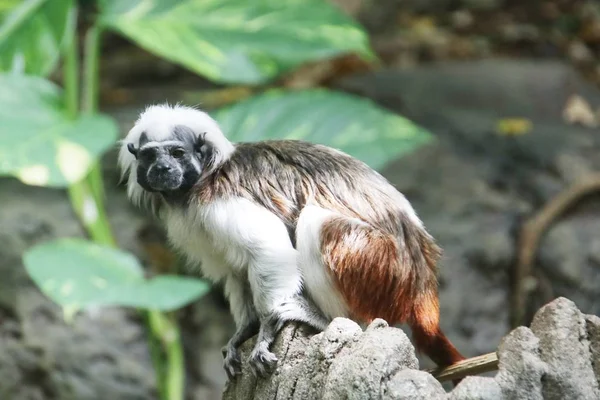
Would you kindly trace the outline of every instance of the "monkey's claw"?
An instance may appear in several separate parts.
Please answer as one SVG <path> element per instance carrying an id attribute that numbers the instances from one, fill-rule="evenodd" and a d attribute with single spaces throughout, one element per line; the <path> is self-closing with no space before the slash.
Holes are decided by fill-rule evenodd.
<path id="1" fill-rule="evenodd" d="M 223 366 L 227 374 L 229 380 L 232 380 L 236 375 L 241 373 L 241 359 L 237 350 L 235 347 L 227 346 L 221 349 L 224 359 Z"/>
<path id="2" fill-rule="evenodd" d="M 261 349 L 255 349 L 251 354 L 249 359 L 249 363 L 251 368 L 255 375 L 264 378 L 272 374 L 275 369 L 278 360 L 275 354 L 267 350 Z"/>

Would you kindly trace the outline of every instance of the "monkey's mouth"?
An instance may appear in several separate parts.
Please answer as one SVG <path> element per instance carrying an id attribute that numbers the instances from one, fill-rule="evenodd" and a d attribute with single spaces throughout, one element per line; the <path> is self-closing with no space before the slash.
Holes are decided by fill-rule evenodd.
<path id="1" fill-rule="evenodd" d="M 161 192 L 162 191 L 173 191 L 179 189 L 182 184 L 183 180 L 183 176 L 179 173 L 167 172 L 155 172 L 149 171 L 147 178 L 147 183 L 153 190 Z"/>

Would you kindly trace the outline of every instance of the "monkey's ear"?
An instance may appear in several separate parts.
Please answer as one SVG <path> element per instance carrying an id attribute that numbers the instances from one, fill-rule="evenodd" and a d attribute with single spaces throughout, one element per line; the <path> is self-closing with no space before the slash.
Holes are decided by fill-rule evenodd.
<path id="1" fill-rule="evenodd" d="M 205 141 L 206 133 L 205 131 L 204 133 L 200 134 L 196 140 L 196 141 L 194 144 L 194 151 L 201 153 L 203 152 L 203 148 L 206 144 L 206 139 Z"/>
<path id="2" fill-rule="evenodd" d="M 137 159 L 138 153 L 138 149 L 136 149 L 133 143 L 128 143 L 127 146 L 128 151 L 135 156 L 136 160 Z"/>
<path id="3" fill-rule="evenodd" d="M 139 146 L 140 148 L 145 144 L 149 142 L 148 136 L 147 136 L 146 132 L 142 132 L 139 139 Z"/>

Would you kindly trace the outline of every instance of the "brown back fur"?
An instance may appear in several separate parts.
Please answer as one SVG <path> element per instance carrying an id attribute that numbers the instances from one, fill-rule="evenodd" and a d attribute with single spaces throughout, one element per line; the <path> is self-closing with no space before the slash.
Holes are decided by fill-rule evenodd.
<path id="1" fill-rule="evenodd" d="M 378 317 L 386 319 L 390 324 L 407 322 L 411 325 L 417 346 L 437 362 L 446 365 L 462 358 L 439 329 L 439 309 L 437 295 L 436 265 L 441 253 L 431 236 L 420 226 L 410 219 L 407 202 L 383 177 L 358 160 L 326 147 L 299 141 L 267 141 L 263 142 L 238 144 L 231 158 L 212 173 L 203 177 L 195 189 L 199 202 L 209 202 L 214 199 L 238 196 L 252 200 L 278 215 L 287 226 L 293 242 L 296 224 L 300 212 L 308 202 L 336 212 L 345 217 L 332 219 L 322 227 L 322 250 L 340 291 L 356 317 L 367 321 Z M 348 247 L 350 239 L 366 243 L 362 252 Z M 367 224 L 357 229 L 356 224 L 348 223 L 348 218 L 356 218 Z"/>
<path id="2" fill-rule="evenodd" d="M 197 193 L 201 201 L 207 202 L 215 198 L 241 196 L 255 201 L 283 218 L 286 223 L 295 226 L 299 214 L 309 199 L 321 206 L 338 212 L 344 215 L 361 219 L 391 234 L 397 234 L 401 209 L 395 198 L 398 195 L 383 177 L 363 163 L 326 147 L 299 141 L 267 141 L 254 143 L 241 143 L 236 145 L 236 149 L 229 160 L 208 176 L 203 177 L 197 186 Z"/>

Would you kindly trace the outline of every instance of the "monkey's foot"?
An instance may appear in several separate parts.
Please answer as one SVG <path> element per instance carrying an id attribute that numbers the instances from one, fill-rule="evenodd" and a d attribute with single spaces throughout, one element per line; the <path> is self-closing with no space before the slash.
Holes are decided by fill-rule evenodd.
<path id="1" fill-rule="evenodd" d="M 226 346 L 221 349 L 224 359 L 223 366 L 227 374 L 229 380 L 232 380 L 236 375 L 241 373 L 241 359 L 237 349 L 233 346 Z"/>
<path id="2" fill-rule="evenodd" d="M 264 378 L 273 373 L 276 366 L 278 360 L 275 354 L 271 352 L 267 349 L 262 346 L 258 345 L 252 352 L 249 358 L 249 363 L 251 368 L 255 375 L 259 376 Z"/>

